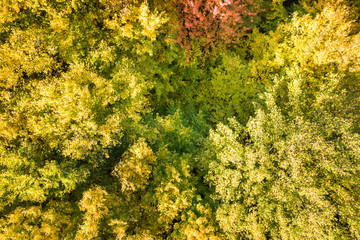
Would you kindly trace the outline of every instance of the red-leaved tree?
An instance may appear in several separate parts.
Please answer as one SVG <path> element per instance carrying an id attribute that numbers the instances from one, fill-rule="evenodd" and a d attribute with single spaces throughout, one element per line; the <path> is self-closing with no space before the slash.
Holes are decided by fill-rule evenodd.
<path id="1" fill-rule="evenodd" d="M 196 39 L 201 48 L 204 53 L 208 53 L 211 49 L 234 43 L 241 37 L 245 35 L 248 29 L 244 24 L 246 20 L 252 21 L 253 17 L 260 12 L 259 7 L 253 0 L 178 0 L 178 7 L 180 24 L 177 42 L 185 49 L 190 50 Z"/>

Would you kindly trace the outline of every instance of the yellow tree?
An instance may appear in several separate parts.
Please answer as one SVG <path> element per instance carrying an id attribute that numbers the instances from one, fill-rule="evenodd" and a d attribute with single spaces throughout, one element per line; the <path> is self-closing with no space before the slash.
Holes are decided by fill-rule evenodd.
<path id="1" fill-rule="evenodd" d="M 353 78 L 355 73 L 359 71 L 359 63 L 360 51 L 359 47 L 360 39 L 360 34 L 355 32 L 356 26 L 356 22 L 352 21 L 350 8 L 345 5 L 335 5 L 327 4 L 314 18 L 311 15 L 299 16 L 295 13 L 290 22 L 279 26 L 275 32 L 270 32 L 269 35 L 260 33 L 256 30 L 253 36 L 250 46 L 253 58 L 252 63 L 252 73 L 254 77 L 266 80 L 270 74 L 279 73 L 286 67 L 298 66 L 304 74 L 309 75 L 309 79 L 315 76 L 322 76 L 330 71 L 335 71 L 345 73 Z M 356 84 L 354 80 L 349 80 Z"/>
<path id="2" fill-rule="evenodd" d="M 49 202 L 70 201 L 76 214 L 82 214 L 79 210 L 84 211 L 84 229 L 90 224 L 86 222 L 94 213 L 88 210 L 89 202 L 85 194 L 82 202 L 77 204 L 78 196 L 97 180 L 96 176 L 111 178 L 108 167 L 118 158 L 111 155 L 112 151 L 120 151 L 127 143 L 124 138 L 131 139 L 130 132 L 136 129 L 143 113 L 149 112 L 146 96 L 151 85 L 134 66 L 135 60 L 151 56 L 158 29 L 166 20 L 161 14 L 150 12 L 146 4 L 134 4 L 115 1 L 52 1 L 1 1 L 0 6 L 0 127 L 0 211 L 3 237 L 11 235 L 11 231 L 22 232 L 27 226 L 22 224 L 23 215 L 32 216 L 30 220 L 24 217 L 24 221 L 43 223 L 46 219 L 40 216 L 50 208 Z M 102 191 L 93 188 L 87 195 L 99 196 L 101 204 Z M 34 227 L 31 234 L 27 238 L 31 238 L 39 228 Z M 85 236 L 80 231 L 78 236 Z M 18 219 L 9 222 L 10 218 Z"/>

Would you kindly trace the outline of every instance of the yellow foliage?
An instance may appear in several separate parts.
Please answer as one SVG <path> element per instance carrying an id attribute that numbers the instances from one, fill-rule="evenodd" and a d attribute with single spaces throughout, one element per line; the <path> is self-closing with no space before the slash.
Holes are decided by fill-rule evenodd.
<path id="1" fill-rule="evenodd" d="M 148 184 L 147 180 L 152 172 L 151 164 L 156 160 L 151 149 L 147 144 L 144 139 L 139 139 L 135 144 L 131 146 L 127 153 L 126 152 L 121 160 L 114 169 L 113 174 L 119 181 L 121 185 L 121 192 L 131 192 L 139 190 L 144 190 Z"/>
<path id="2" fill-rule="evenodd" d="M 50 55 L 55 53 L 55 49 L 50 46 L 46 41 L 46 32 L 41 30 L 31 29 L 27 30 L 13 30 L 8 41 L 4 44 L 0 44 L 0 57 L 1 61 L 0 70 L 0 89 L 11 89 L 20 84 L 21 78 L 25 72 L 29 76 L 38 73 L 49 74 L 51 70 L 56 69 L 58 65 Z"/>
<path id="3" fill-rule="evenodd" d="M 0 239 L 31 239 L 44 240 L 51 239 L 55 240 L 66 239 L 71 240 L 75 232 L 78 218 L 77 220 L 74 216 L 73 207 L 67 202 L 62 202 L 50 201 L 45 208 L 35 206 L 29 207 L 18 207 L 4 218 L 0 219 Z"/>
<path id="4" fill-rule="evenodd" d="M 123 14 L 118 16 L 115 15 L 115 18 L 111 20 L 106 20 L 107 27 L 116 31 L 119 37 L 123 37 L 139 39 L 144 37 L 150 39 L 150 41 L 155 41 L 156 39 L 158 29 L 164 25 L 168 20 L 162 13 L 154 12 L 150 12 L 148 5 L 145 1 L 138 8 L 132 5 L 128 5 L 127 10 L 127 14 Z"/>
<path id="5" fill-rule="evenodd" d="M 174 229 L 174 233 L 171 238 L 172 239 L 202 240 L 218 240 L 223 239 L 224 235 L 223 237 L 219 232 L 218 234 L 219 230 L 215 225 L 214 218 L 211 208 L 208 204 L 203 204 L 199 203 L 191 210 L 187 211 L 183 213 L 182 220 L 180 223 L 175 224 Z"/>
<path id="6" fill-rule="evenodd" d="M 322 12 L 313 19 L 308 15 L 301 17 L 295 16 L 292 20 L 291 24 L 285 25 L 283 31 L 290 33 L 290 37 L 284 45 L 285 54 L 276 54 L 276 59 L 282 59 L 286 53 L 290 53 L 292 58 L 296 61 L 306 70 L 314 69 L 318 66 L 334 64 L 340 71 L 354 70 L 359 68 L 360 49 L 359 47 L 360 41 L 360 34 L 350 35 L 353 22 L 349 20 L 349 10 L 346 6 L 341 6 L 337 8 L 328 4 Z"/>
<path id="7" fill-rule="evenodd" d="M 80 210 L 85 211 L 83 218 L 83 222 L 80 226 L 79 232 L 77 231 L 75 239 L 82 240 L 95 238 L 99 233 L 99 225 L 101 220 L 109 212 L 106 202 L 108 193 L 100 187 L 96 187 L 98 186 L 92 188 L 85 192 L 84 191 L 83 197 L 79 203 Z"/>
<path id="8" fill-rule="evenodd" d="M 252 64 L 252 75 L 267 80 L 270 73 L 278 73 L 288 67 L 292 68 L 296 64 L 304 73 L 318 76 L 322 76 L 330 71 L 352 72 L 359 71 L 360 67 L 359 63 L 360 55 L 360 33 L 353 35 L 354 23 L 351 19 L 351 12 L 348 6 L 342 5 L 334 5 L 328 4 L 314 19 L 311 15 L 299 16 L 295 13 L 290 22 L 279 26 L 277 30 L 268 35 L 260 33 L 255 29 L 250 46 L 254 57 Z"/>

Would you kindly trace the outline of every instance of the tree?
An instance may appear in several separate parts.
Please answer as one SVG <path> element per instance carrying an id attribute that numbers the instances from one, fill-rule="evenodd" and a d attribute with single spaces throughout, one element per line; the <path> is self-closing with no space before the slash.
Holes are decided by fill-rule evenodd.
<path id="1" fill-rule="evenodd" d="M 210 114 L 210 120 L 214 123 L 226 121 L 230 117 L 235 117 L 244 124 L 248 121 L 249 118 L 254 112 L 252 101 L 256 101 L 258 94 L 262 92 L 264 88 L 264 84 L 251 76 L 251 72 L 249 70 L 249 63 L 238 54 L 228 51 L 223 51 L 223 53 L 219 54 L 219 59 L 209 70 L 209 75 L 205 78 L 200 80 L 200 82 L 195 99 L 199 106 Z"/>
<path id="2" fill-rule="evenodd" d="M 360 36 L 355 12 L 340 1 L 333 5 L 320 1 L 300 1 L 300 6 L 288 7 L 291 1 L 275 0 L 171 0 L 164 3 L 159 0 L 140 1 L 134 0 L 75 0 L 69 1 L 47 0 L 0 0 L 0 239 L 217 239 L 307 238 L 322 239 L 359 238 L 359 125 L 359 50 Z M 287 20 L 287 13 L 296 7 L 300 11 Z M 217 130 L 208 130 L 217 123 Z"/>
<path id="3" fill-rule="evenodd" d="M 185 49 L 194 51 L 199 46 L 201 51 L 205 54 L 208 54 L 213 49 L 221 48 L 222 46 L 236 43 L 238 39 L 246 35 L 247 28 L 245 23 L 246 23 L 248 17 L 252 22 L 252 18 L 259 12 L 257 4 L 251 0 L 226 0 L 228 1 L 216 0 L 207 1 L 201 0 L 180 0 L 179 3 L 180 24 L 177 42 Z"/>
<path id="4" fill-rule="evenodd" d="M 76 196 L 81 195 L 96 171 L 107 172 L 115 158 L 110 154 L 128 144 L 122 139 L 132 139 L 127 134 L 137 128 L 142 115 L 149 112 L 148 102 L 145 96 L 150 88 L 151 83 L 145 81 L 141 72 L 134 69 L 134 56 L 147 55 L 148 51 L 142 52 L 133 43 L 150 45 L 156 38 L 156 28 L 165 21 L 156 14 L 151 14 L 145 4 L 138 6 L 127 4 L 128 11 L 113 17 L 114 12 L 122 9 L 122 4 L 110 1 L 69 1 L 60 3 L 51 1 L 23 2 L 15 2 L 1 6 L 1 13 L 6 18 L 1 20 L 0 27 L 2 43 L 0 47 L 0 126 L 0 211 L 1 217 L 9 216 L 20 207 L 26 209 L 53 201 L 76 201 Z M 78 203 L 73 203 L 76 210 Z M 131 19 L 135 14 L 137 19 Z"/>
<path id="5" fill-rule="evenodd" d="M 261 18 L 260 22 L 259 20 L 257 26 L 262 30 L 266 32 L 275 31 L 278 26 L 279 25 L 285 23 L 289 17 L 289 10 L 285 8 L 285 2 L 289 2 L 290 1 L 280 0 L 260 0 L 262 1 L 257 1 L 260 6 L 260 7 L 265 10 L 261 12 L 257 16 Z"/>
<path id="6" fill-rule="evenodd" d="M 226 233 L 229 239 L 245 238 L 250 239 L 263 239 L 272 238 L 289 239 L 308 238 L 319 239 L 360 238 L 359 225 L 359 173 L 360 160 L 358 156 L 360 138 L 358 125 L 360 120 L 358 116 L 359 93 L 345 90 L 341 76 L 330 74 L 322 79 L 321 89 L 311 100 L 306 92 L 305 81 L 300 73 L 289 69 L 288 74 L 275 81 L 276 85 L 264 94 L 266 105 L 256 111 L 256 115 L 244 127 L 232 119 L 229 126 L 220 124 L 210 134 L 211 143 L 207 159 L 209 170 L 207 179 L 215 189 L 215 198 L 220 204 L 216 213 L 216 217 L 222 230 Z"/>
<path id="7" fill-rule="evenodd" d="M 74 239 L 77 228 L 77 225 L 80 220 L 79 215 L 79 211 L 75 208 L 71 202 L 65 201 L 50 201 L 44 206 L 36 206 L 18 207 L 4 218 L 0 219 L 0 237 L 3 239 L 67 239 Z"/>
<path id="8" fill-rule="evenodd" d="M 353 81 L 358 78 L 351 73 L 359 72 L 358 60 L 360 55 L 358 46 L 359 44 L 360 34 L 354 32 L 356 25 L 351 18 L 351 14 L 350 8 L 344 5 L 332 5 L 328 4 L 319 14 L 314 17 L 310 15 L 299 16 L 296 12 L 290 22 L 279 26 L 276 31 L 271 32 L 267 35 L 255 30 L 252 36 L 252 42 L 250 46 L 252 57 L 252 72 L 253 76 L 268 82 L 269 75 L 281 72 L 288 67 L 292 67 L 295 63 L 303 73 L 309 75 L 309 84 L 315 84 L 310 82 L 312 78 L 317 79 L 330 71 L 341 72 L 349 77 L 349 81 Z"/>

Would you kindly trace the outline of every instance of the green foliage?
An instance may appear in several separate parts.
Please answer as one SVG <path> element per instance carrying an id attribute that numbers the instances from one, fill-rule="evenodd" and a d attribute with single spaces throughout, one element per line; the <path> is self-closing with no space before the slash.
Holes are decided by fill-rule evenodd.
<path id="1" fill-rule="evenodd" d="M 265 10 L 258 15 L 262 18 L 261 19 L 258 24 L 260 28 L 267 32 L 273 31 L 277 28 L 279 24 L 286 22 L 289 14 L 285 7 L 283 6 L 284 4 L 284 0 L 259 0 L 260 7 Z"/>
<path id="2" fill-rule="evenodd" d="M 280 79 L 265 95 L 266 106 L 257 110 L 255 117 L 244 127 L 232 119 L 229 127 L 220 123 L 210 136 L 211 144 L 208 155 L 209 173 L 207 178 L 215 188 L 216 198 L 220 203 L 216 213 L 221 228 L 227 235 L 229 239 L 245 238 L 250 239 L 262 239 L 271 238 L 292 239 L 303 238 L 320 239 L 359 238 L 359 189 L 358 185 L 360 160 L 358 156 L 360 137 L 358 131 L 359 116 L 352 111 L 359 106 L 359 95 L 350 93 L 342 88 L 341 77 L 331 74 L 324 78 L 321 90 L 310 101 L 301 75 L 290 71 L 286 79 Z M 285 99 L 278 103 L 283 81 L 288 81 Z"/>
<path id="3" fill-rule="evenodd" d="M 206 127 L 206 124 L 202 123 L 202 116 L 200 115 L 187 118 L 179 109 L 174 112 L 166 117 L 156 117 L 152 129 L 151 134 L 148 138 L 157 160 L 154 165 L 149 191 L 147 196 L 148 200 L 155 205 L 159 213 L 158 224 L 163 226 L 164 229 L 169 229 L 172 223 L 181 219 L 182 212 L 191 207 L 194 201 L 198 198 L 197 187 L 201 178 L 193 173 L 196 166 L 195 157 L 203 141 L 204 137 L 202 133 L 196 130 L 196 126 Z"/>
<path id="4" fill-rule="evenodd" d="M 359 76 L 360 39 L 358 19 L 358 1 L 307 1 L 262 0 L 230 1 L 181 1 L 186 12 L 179 12 L 179 1 L 96 0 L 92 1 L 78 0 L 67 1 L 51 0 L 0 0 L 0 239 L 214 239 L 360 239 L 359 138 L 360 123 Z M 248 28 L 253 29 L 252 35 L 245 34 Z"/>
<path id="5" fill-rule="evenodd" d="M 129 239 L 160 239 L 166 236 L 176 239 L 180 236 L 184 237 L 180 229 L 185 228 L 192 221 L 197 221 L 198 227 L 191 231 L 195 231 L 203 237 L 210 236 L 217 240 L 217 226 L 212 214 L 212 208 L 206 201 L 210 200 L 208 196 L 203 198 L 207 192 L 201 188 L 202 184 L 203 173 L 195 174 L 197 166 L 195 157 L 203 141 L 207 126 L 200 114 L 187 116 L 178 109 L 174 107 L 167 116 L 163 117 L 158 116 L 148 120 L 148 125 L 141 128 L 141 137 L 133 140 L 133 142 L 116 163 L 111 173 L 113 182 L 104 186 L 92 186 L 82 194 L 82 198 L 78 203 L 80 210 L 83 211 L 76 233 L 76 239 L 120 238 Z M 174 231 L 174 222 L 179 222 L 178 230 Z M 200 216 L 196 218 L 190 213 L 193 211 Z M 198 204 L 196 210 L 191 210 L 192 206 Z"/>
<path id="6" fill-rule="evenodd" d="M 211 118 L 210 120 L 214 122 L 219 122 L 226 121 L 227 118 L 235 116 L 241 123 L 246 123 L 248 119 L 253 113 L 253 103 L 256 99 L 258 94 L 264 89 L 264 84 L 252 78 L 248 62 L 240 57 L 239 55 L 229 52 L 227 52 L 220 55 L 221 57 L 217 64 L 210 68 L 210 72 L 209 77 L 201 81 L 196 99 L 200 103 L 199 105 L 210 114 Z"/>

